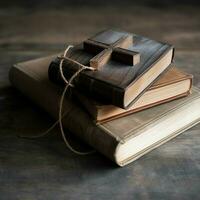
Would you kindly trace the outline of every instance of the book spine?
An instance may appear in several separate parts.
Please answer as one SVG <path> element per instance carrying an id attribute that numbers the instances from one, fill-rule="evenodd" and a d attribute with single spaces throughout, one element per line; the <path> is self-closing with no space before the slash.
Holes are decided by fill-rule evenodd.
<path id="1" fill-rule="evenodd" d="M 89 96 L 105 104 L 112 104 L 118 107 L 124 108 L 124 92 L 123 90 L 119 88 L 113 87 L 110 85 L 96 80 L 90 77 L 89 77 L 83 73 L 81 73 L 81 75 L 77 77 L 76 78 L 73 83 L 76 87 L 79 90 Z M 64 83 L 61 77 L 59 67 L 59 60 L 57 59 L 53 61 L 50 64 L 48 71 L 49 79 L 53 82 L 59 84 L 64 84 Z M 66 79 L 69 80 L 71 76 L 75 73 L 77 69 L 74 65 L 67 65 L 67 63 L 64 63 L 63 68 L 63 73 Z"/>
<path id="2" fill-rule="evenodd" d="M 65 98 L 63 106 L 63 109 L 65 113 L 65 117 L 63 117 L 63 122 L 64 128 L 68 130 L 73 134 L 109 158 L 115 162 L 116 162 L 115 158 L 115 154 L 116 148 L 119 142 L 115 137 L 109 134 L 102 129 L 93 122 L 87 113 L 82 110 L 78 105 L 74 103 L 69 99 Z M 19 68 L 17 66 L 13 66 L 10 71 L 9 76 L 12 85 L 18 89 L 52 116 L 53 118 L 58 119 L 59 103 L 60 98 L 61 94 L 59 89 L 53 83 L 52 85 L 47 79 L 46 83 L 38 81 L 36 76 L 35 79 L 30 76 L 24 72 Z"/>

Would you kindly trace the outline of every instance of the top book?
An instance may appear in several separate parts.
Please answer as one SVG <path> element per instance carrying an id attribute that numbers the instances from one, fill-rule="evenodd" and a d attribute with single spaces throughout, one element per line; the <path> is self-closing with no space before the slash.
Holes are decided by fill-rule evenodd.
<path id="1" fill-rule="evenodd" d="M 77 89 L 103 103 L 110 104 L 123 108 L 127 108 L 133 104 L 143 93 L 147 89 L 151 86 L 158 77 L 169 67 L 171 62 L 172 62 L 174 50 L 172 46 L 168 44 L 149 39 L 145 37 L 138 35 L 121 31 L 107 30 L 97 34 L 93 37 L 86 40 L 80 44 L 70 49 L 66 56 L 84 65 L 96 68 L 98 70 L 92 71 L 86 70 L 81 72 L 77 78 L 73 82 Z M 49 67 L 49 79 L 56 83 L 63 83 L 59 68 L 60 58 L 57 58 L 52 61 Z M 77 71 L 80 66 L 73 63 L 67 60 L 64 60 L 63 65 L 63 73 L 66 79 L 68 79 Z"/>

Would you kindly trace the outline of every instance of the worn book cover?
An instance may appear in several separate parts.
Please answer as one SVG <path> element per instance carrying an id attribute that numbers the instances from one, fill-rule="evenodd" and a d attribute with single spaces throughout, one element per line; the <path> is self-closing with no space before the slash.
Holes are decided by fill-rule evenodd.
<path id="1" fill-rule="evenodd" d="M 84 41 L 70 50 L 66 56 L 87 66 L 91 66 L 97 68 L 97 70 L 93 71 L 86 70 L 81 72 L 78 77 L 74 81 L 74 85 L 85 94 L 92 97 L 101 102 L 107 104 L 111 104 L 122 108 L 126 108 L 132 105 L 147 88 L 169 67 L 173 57 L 173 48 L 171 45 L 153 40 L 139 35 L 120 31 L 110 30 L 106 30 Z M 56 58 L 51 63 L 49 67 L 49 79 L 55 83 L 62 83 L 62 79 L 60 75 L 60 71 L 59 67 L 60 59 Z M 65 60 L 63 66 L 63 70 L 65 78 L 68 79 L 77 71 L 80 66 L 69 61 Z"/>
<path id="2" fill-rule="evenodd" d="M 64 103 L 64 109 L 65 115 L 63 119 L 63 123 L 65 128 L 70 131 L 70 134 L 73 134 L 81 139 L 106 156 L 112 160 L 120 166 L 123 166 L 129 163 L 173 138 L 196 124 L 200 121 L 200 111 L 199 107 L 200 103 L 200 89 L 192 88 L 192 94 L 187 97 L 176 100 L 136 113 L 98 125 L 94 123 L 89 114 L 82 109 L 79 105 L 74 102 L 69 98 L 65 98 Z M 58 118 L 59 102 L 62 91 L 62 88 L 48 80 L 48 67 L 51 61 L 56 57 L 52 56 L 16 64 L 10 69 L 10 80 L 13 85 L 52 116 L 57 120 Z"/>
<path id="3" fill-rule="evenodd" d="M 74 89 L 73 92 L 75 99 L 78 99 L 79 101 L 90 114 L 95 121 L 95 122 L 100 123 L 124 116 L 136 112 L 173 100 L 182 97 L 187 96 L 190 92 L 192 85 L 192 80 L 193 76 L 192 75 L 182 71 L 173 66 L 156 81 L 136 102 L 127 109 L 124 109 L 111 105 L 102 104 L 101 102 L 95 101 L 95 99 L 87 97 L 82 93 Z"/>

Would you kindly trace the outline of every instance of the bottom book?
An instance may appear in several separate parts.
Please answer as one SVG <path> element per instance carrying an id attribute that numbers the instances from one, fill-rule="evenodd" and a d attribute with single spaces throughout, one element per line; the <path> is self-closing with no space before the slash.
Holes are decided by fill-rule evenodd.
<path id="1" fill-rule="evenodd" d="M 107 122 L 100 124 L 96 124 L 82 107 L 72 101 L 69 97 L 65 97 L 64 106 L 65 117 L 63 119 L 64 127 L 88 144 L 115 162 L 120 166 L 123 166 L 133 161 L 183 132 L 196 124 L 200 121 L 200 90 L 193 87 L 192 90 L 192 94 L 186 97 L 179 99 L 136 113 Z M 51 56 L 20 63 L 13 66 L 10 71 L 10 80 L 13 85 L 23 93 L 30 98 L 56 119 L 58 118 L 59 102 L 62 90 L 59 86 L 55 85 L 48 80 L 48 66 L 55 56 Z"/>

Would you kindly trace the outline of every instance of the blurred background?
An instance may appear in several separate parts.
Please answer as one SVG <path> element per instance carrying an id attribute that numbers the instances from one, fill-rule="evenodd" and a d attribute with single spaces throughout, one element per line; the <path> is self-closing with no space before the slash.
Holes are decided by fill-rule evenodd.
<path id="1" fill-rule="evenodd" d="M 57 52 L 63 51 L 67 44 L 75 44 L 89 37 L 96 32 L 108 28 L 118 28 L 170 43 L 174 45 L 176 49 L 175 59 L 180 66 L 190 72 L 190 67 L 191 63 L 199 66 L 200 38 L 200 1 L 190 0 L 165 0 L 161 1 L 157 0 L 100 0 L 19 0 L 12 1 L 0 0 L 0 44 L 1 62 L 0 72 L 2 75 L 0 81 L 0 85 L 8 85 L 8 80 L 7 73 L 9 68 L 13 63 Z M 196 67 L 192 72 L 198 72 Z"/>
<path id="2" fill-rule="evenodd" d="M 75 44 L 85 39 L 100 30 L 113 27 L 122 29 L 156 39 L 165 41 L 173 44 L 176 48 L 176 54 L 175 58 L 182 67 L 186 66 L 186 70 L 190 71 L 188 65 L 195 62 L 199 66 L 200 60 L 195 60 L 199 58 L 200 42 L 200 1 L 190 0 L 165 0 L 161 1 L 157 0 L 113 0 L 109 1 L 105 0 L 19 0 L 12 1 L 0 0 L 0 39 L 1 65 L 8 67 L 0 67 L 0 73 L 3 72 L 0 82 L 1 85 L 8 84 L 7 73 L 9 66 L 16 62 L 61 51 L 65 48 L 67 44 Z"/>
<path id="3" fill-rule="evenodd" d="M 200 40 L 200 1 L 190 0 L 115 0 L 55 0 L 25 0 L 5 1 L 0 2 L 0 42 L 1 48 L 21 48 L 32 49 L 36 46 L 41 49 L 62 49 L 64 44 L 79 42 L 97 31 L 107 28 L 115 27 L 154 38 L 158 40 L 164 40 L 173 44 L 178 48 L 187 48 L 191 46 L 194 48 L 199 48 Z"/>

